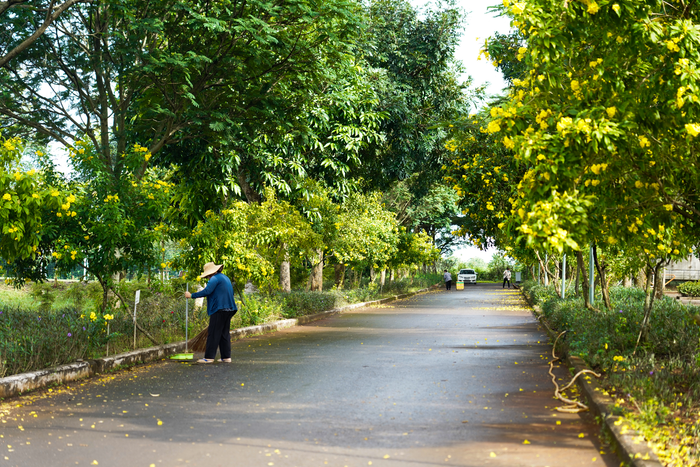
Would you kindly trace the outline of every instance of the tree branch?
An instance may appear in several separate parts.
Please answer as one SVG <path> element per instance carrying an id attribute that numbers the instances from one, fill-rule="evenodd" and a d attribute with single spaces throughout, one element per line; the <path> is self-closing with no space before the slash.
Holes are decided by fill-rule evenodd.
<path id="1" fill-rule="evenodd" d="M 15 47 L 3 57 L 0 57 L 0 67 L 5 67 L 10 60 L 11 60 L 34 43 L 59 16 L 66 10 L 75 4 L 93 1 L 91 0 L 67 0 L 55 9 L 54 13 L 49 15 L 44 22 L 31 36 Z M 11 0 L 0 5 L 0 15 L 14 4 L 17 4 L 22 2 L 13 1 Z"/>

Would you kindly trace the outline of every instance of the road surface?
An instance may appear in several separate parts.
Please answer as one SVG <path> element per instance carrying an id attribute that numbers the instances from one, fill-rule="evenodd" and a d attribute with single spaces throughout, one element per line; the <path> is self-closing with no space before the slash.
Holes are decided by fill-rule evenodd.
<path id="1" fill-rule="evenodd" d="M 438 290 L 386 305 L 359 309 L 295 328 L 234 342 L 232 364 L 195 365 L 167 360 L 6 401 L 0 407 L 0 466 L 316 466 L 592 466 L 619 466 L 619 461 L 598 439 L 599 428 L 588 415 L 558 413 L 547 366 L 552 352 L 546 337 L 514 289 L 502 289 L 499 284 L 477 284 L 460 291 Z M 557 374 L 568 381 L 568 373 L 559 368 Z"/>

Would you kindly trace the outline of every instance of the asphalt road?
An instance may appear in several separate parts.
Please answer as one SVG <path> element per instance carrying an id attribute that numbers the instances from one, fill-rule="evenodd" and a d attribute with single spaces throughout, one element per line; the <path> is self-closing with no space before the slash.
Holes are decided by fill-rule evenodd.
<path id="1" fill-rule="evenodd" d="M 6 401 L 0 407 L 0 466 L 354 466 L 538 466 L 619 465 L 618 459 L 598 441 L 599 430 L 589 416 L 554 412 L 553 386 L 547 373 L 551 349 L 544 334 L 515 291 L 492 284 L 480 284 L 461 291 L 435 291 L 386 305 L 361 309 L 291 329 L 234 342 L 232 364 L 193 365 L 168 360 L 103 377 Z M 569 374 L 558 368 L 560 379 Z"/>

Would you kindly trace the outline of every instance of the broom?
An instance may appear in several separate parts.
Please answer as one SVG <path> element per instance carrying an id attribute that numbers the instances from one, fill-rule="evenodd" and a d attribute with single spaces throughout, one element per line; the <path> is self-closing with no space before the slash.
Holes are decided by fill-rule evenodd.
<path id="1" fill-rule="evenodd" d="M 206 345 L 208 334 L 208 326 L 207 326 L 188 342 L 188 345 L 191 350 L 197 352 L 204 352 L 206 349 Z M 240 290 L 241 289 L 236 289 L 239 295 L 242 305 L 247 307 L 243 299 L 243 295 Z M 235 287 L 235 280 L 234 282 L 234 289 Z"/>

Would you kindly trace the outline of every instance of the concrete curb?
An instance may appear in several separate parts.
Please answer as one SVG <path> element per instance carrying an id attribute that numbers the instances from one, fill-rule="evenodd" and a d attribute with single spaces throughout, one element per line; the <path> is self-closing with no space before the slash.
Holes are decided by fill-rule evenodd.
<path id="1" fill-rule="evenodd" d="M 140 349 L 116 355 L 88 361 L 75 362 L 45 369 L 0 378 L 0 399 L 16 396 L 37 389 L 53 385 L 57 385 L 93 376 L 115 370 L 125 365 L 131 365 L 148 362 L 164 358 L 170 355 L 184 351 L 186 347 L 185 341 Z M 440 285 L 436 285 L 419 291 L 367 302 L 353 304 L 314 314 L 292 319 L 287 319 L 261 325 L 235 329 L 231 331 L 231 338 L 239 339 L 266 332 L 271 332 L 308 323 L 353 309 L 371 305 L 386 303 L 428 291 Z"/>
<path id="2" fill-rule="evenodd" d="M 663 465 L 651 448 L 651 443 L 645 440 L 643 436 L 624 423 L 624 418 L 613 415 L 614 401 L 604 389 L 600 387 L 594 377 L 590 375 L 581 375 L 576 381 L 582 395 L 587 399 L 589 408 L 601 425 L 603 429 L 608 435 L 615 450 L 623 464 L 635 467 L 662 467 Z M 531 303 L 523 291 L 522 296 L 532 309 L 535 316 L 545 328 L 552 344 L 557 336 L 550 329 L 546 323 L 540 307 Z M 572 376 L 585 369 L 589 369 L 580 357 L 565 355 L 564 360 L 568 368 L 572 369 Z"/>

